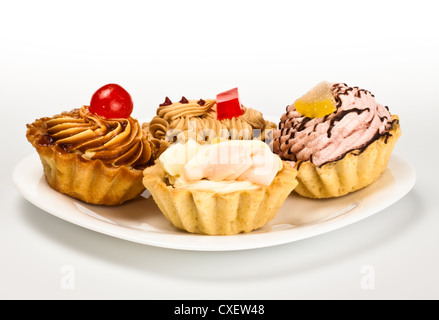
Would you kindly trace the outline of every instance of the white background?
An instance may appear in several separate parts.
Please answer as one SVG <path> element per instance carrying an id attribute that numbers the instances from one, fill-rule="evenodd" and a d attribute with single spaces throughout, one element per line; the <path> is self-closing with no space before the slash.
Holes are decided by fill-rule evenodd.
<path id="1" fill-rule="evenodd" d="M 437 201 L 438 117 L 439 27 L 436 1 L 216 1 L 6 1 L 0 0 L 0 110 L 1 122 L 0 299 L 107 299 L 111 298 L 162 299 L 439 299 L 439 208 Z M 229 252 L 192 252 L 151 247 L 109 237 L 68 223 L 46 213 L 26 201 L 12 186 L 11 172 L 19 160 L 35 151 L 25 138 L 26 124 L 41 116 L 50 116 L 88 103 L 94 91 L 105 83 L 118 82 L 131 93 L 135 104 L 134 117 L 144 118 L 152 115 L 164 98 L 213 98 L 217 93 L 238 86 L 243 103 L 267 114 L 281 115 L 287 105 L 322 79 L 370 89 L 378 101 L 400 116 L 403 134 L 394 151 L 409 161 L 417 170 L 417 182 L 413 190 L 399 202 L 370 218 L 345 228 L 309 239 L 269 248 Z M 363 266 L 371 266 L 375 271 L 375 289 L 366 291 L 361 285 Z M 62 273 L 64 266 L 71 266 L 75 273 L 75 289 L 63 290 Z"/>

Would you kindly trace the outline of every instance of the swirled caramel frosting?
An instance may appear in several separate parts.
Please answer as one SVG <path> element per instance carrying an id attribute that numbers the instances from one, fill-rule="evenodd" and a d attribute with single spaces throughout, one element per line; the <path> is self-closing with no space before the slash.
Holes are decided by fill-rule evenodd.
<path id="1" fill-rule="evenodd" d="M 68 112 L 64 112 L 55 116 L 42 118 L 37 120 L 33 123 L 27 125 L 28 129 L 26 135 L 29 141 L 37 148 L 47 147 L 56 148 L 58 151 L 78 154 L 85 160 L 100 160 L 108 165 L 117 167 L 124 166 L 135 169 L 141 169 L 145 168 L 151 159 L 152 152 L 150 144 L 145 135 L 139 122 L 131 117 L 127 118 L 108 119 L 104 119 L 97 115 L 91 113 L 86 105 L 78 109 L 74 109 Z"/>
<path id="2" fill-rule="evenodd" d="M 394 124 L 388 108 L 376 102 L 373 94 L 366 90 L 355 87 L 350 87 L 345 84 L 336 83 L 331 86 L 336 106 L 335 111 L 323 117 L 310 118 L 303 115 L 296 110 L 294 103 L 286 107 L 286 111 L 280 119 L 279 128 L 274 133 L 273 151 L 285 160 L 298 161 L 310 161 L 317 166 L 321 166 L 329 162 L 341 159 L 348 153 L 354 150 L 363 150 L 374 141 L 384 136 L 388 138 L 390 130 Z"/>
<path id="3" fill-rule="evenodd" d="M 244 108 L 245 113 L 241 116 L 230 119 L 217 120 L 216 109 L 216 100 L 212 99 L 188 100 L 184 97 L 179 101 L 174 103 L 168 98 L 158 108 L 155 116 L 148 125 L 149 131 L 154 138 L 172 141 L 183 136 L 186 141 L 189 137 L 200 142 L 205 141 L 209 141 L 214 138 L 218 137 L 235 140 L 246 140 L 257 138 L 264 140 L 268 130 L 272 130 L 276 128 L 276 124 L 265 120 L 261 112 L 250 108 Z"/>

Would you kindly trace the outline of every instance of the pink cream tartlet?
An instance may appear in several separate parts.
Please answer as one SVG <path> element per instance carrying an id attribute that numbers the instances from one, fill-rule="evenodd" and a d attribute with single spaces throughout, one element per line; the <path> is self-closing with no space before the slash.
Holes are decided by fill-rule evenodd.
<path id="1" fill-rule="evenodd" d="M 332 95 L 335 106 L 335 111 L 322 117 L 311 118 L 300 113 L 295 107 L 295 103 L 288 105 L 280 120 L 279 129 L 274 132 L 273 151 L 284 160 L 293 161 L 298 171 L 297 179 L 300 184 L 294 189 L 300 195 L 312 198 L 327 198 L 341 196 L 362 188 L 372 183 L 379 178 L 386 168 L 393 148 L 401 133 L 398 116 L 390 114 L 388 107 L 382 105 L 376 102 L 374 96 L 370 91 L 337 83 L 325 83 Z"/>

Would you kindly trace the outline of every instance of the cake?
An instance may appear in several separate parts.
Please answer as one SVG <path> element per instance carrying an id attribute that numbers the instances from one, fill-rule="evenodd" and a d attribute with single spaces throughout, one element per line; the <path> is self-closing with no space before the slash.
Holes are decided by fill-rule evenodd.
<path id="1" fill-rule="evenodd" d="M 51 117 L 43 117 L 27 125 L 26 137 L 35 148 L 38 153 L 43 166 L 45 178 L 50 186 L 57 191 L 88 203 L 106 205 L 118 205 L 137 197 L 145 190 L 142 181 L 144 169 L 154 161 L 155 146 L 147 140 L 148 134 L 137 120 L 130 116 L 132 109 L 131 97 L 123 88 L 115 84 L 110 84 L 101 88 L 93 95 L 90 106 L 84 106 L 67 111 Z"/>
<path id="2" fill-rule="evenodd" d="M 298 172 L 287 162 L 281 161 L 277 155 L 273 154 L 267 144 L 258 140 L 227 140 L 209 144 L 202 144 L 190 139 L 183 143 L 175 143 L 166 150 L 159 158 L 155 165 L 145 169 L 143 183 L 149 191 L 157 205 L 166 218 L 176 227 L 191 233 L 214 235 L 230 235 L 248 232 L 262 227 L 272 220 L 280 207 L 297 184 L 295 178 Z"/>
<path id="3" fill-rule="evenodd" d="M 377 103 L 374 96 L 370 91 L 356 87 L 350 87 L 343 83 L 321 82 L 306 94 L 287 107 L 280 120 L 279 129 L 274 132 L 273 151 L 283 159 L 295 162 L 295 166 L 298 171 L 297 180 L 299 185 L 293 190 L 300 195 L 311 198 L 329 198 L 342 196 L 368 186 L 379 178 L 387 167 L 390 156 L 401 133 L 398 115 L 391 115 L 388 107 Z"/>
<path id="4" fill-rule="evenodd" d="M 172 102 L 167 96 L 163 103 L 159 105 L 156 114 L 149 123 L 144 123 L 144 128 L 151 133 L 152 138 L 161 140 L 169 144 L 177 140 L 185 142 L 189 139 L 193 139 L 201 143 L 209 142 L 213 139 L 218 138 L 236 140 L 243 140 L 258 139 L 264 141 L 271 139 L 271 131 L 278 127 L 272 122 L 265 120 L 262 113 L 254 109 L 245 107 L 240 103 L 239 99 L 225 98 L 230 100 L 221 101 L 221 94 L 218 94 L 216 99 L 207 99 L 189 100 L 183 97 L 177 102 Z M 235 96 L 237 98 L 237 90 Z"/>

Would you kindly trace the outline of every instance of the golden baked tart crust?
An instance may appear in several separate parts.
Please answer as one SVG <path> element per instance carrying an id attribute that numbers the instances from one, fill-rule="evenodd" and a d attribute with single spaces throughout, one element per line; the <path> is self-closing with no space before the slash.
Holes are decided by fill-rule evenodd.
<path id="1" fill-rule="evenodd" d="M 298 170 L 297 180 L 299 185 L 293 190 L 300 195 L 309 198 L 326 198 L 342 196 L 354 191 L 361 189 L 369 185 L 378 179 L 387 167 L 389 159 L 395 145 L 401 134 L 399 119 L 397 115 L 392 115 L 392 127 L 387 133 L 371 143 L 363 150 L 359 149 L 348 152 L 342 159 L 324 164 L 323 166 L 317 166 L 309 161 L 298 162 L 296 166 Z"/>
<path id="2" fill-rule="evenodd" d="M 273 219 L 282 204 L 297 184 L 296 177 L 297 171 L 286 162 L 283 162 L 283 168 L 277 174 L 270 186 L 262 186 L 258 189 L 252 190 L 241 190 L 228 193 L 219 193 L 209 190 L 190 190 L 183 188 L 175 188 L 169 183 L 165 172 L 159 164 L 145 169 L 143 183 L 150 192 L 154 200 L 166 218 L 176 227 L 192 233 L 198 233 L 212 235 L 230 235 L 247 232 L 260 228 Z"/>

